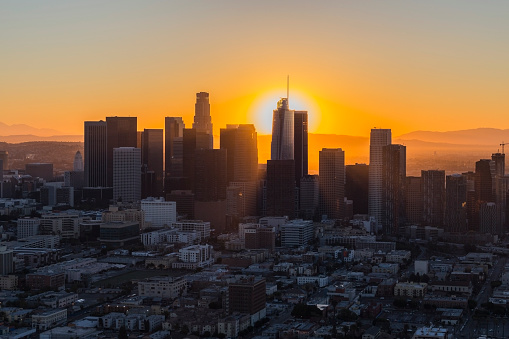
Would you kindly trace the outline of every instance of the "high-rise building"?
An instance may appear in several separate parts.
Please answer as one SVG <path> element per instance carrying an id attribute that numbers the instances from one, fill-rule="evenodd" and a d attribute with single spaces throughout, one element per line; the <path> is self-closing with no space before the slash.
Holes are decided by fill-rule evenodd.
<path id="1" fill-rule="evenodd" d="M 10 274 L 14 272 L 13 259 L 13 250 L 7 248 L 7 246 L 0 246 L 0 275 L 6 275 Z"/>
<path id="2" fill-rule="evenodd" d="M 208 148 L 213 148 L 213 126 L 211 121 L 210 108 L 209 97 L 209 93 L 205 92 L 200 92 L 196 94 L 195 113 L 193 127 L 195 129 L 199 132 L 204 133 L 208 136 Z"/>
<path id="3" fill-rule="evenodd" d="M 296 169 L 295 170 L 295 174 L 296 186 L 300 188 L 300 181 L 302 177 L 308 175 L 308 111 L 294 111 L 294 157 Z"/>
<path id="4" fill-rule="evenodd" d="M 28 237 L 37 235 L 39 234 L 40 220 L 39 218 L 19 218 L 17 221 L 17 236 L 18 240 L 24 239 Z"/>
<path id="5" fill-rule="evenodd" d="M 178 143 L 177 138 L 183 138 L 183 130 L 185 127 L 182 117 L 165 117 L 165 131 L 164 129 L 165 137 L 165 177 L 171 177 L 169 176 L 179 177 L 183 177 L 183 160 L 182 156 L 183 150 L 179 150 L 177 145 Z M 182 142 L 180 142 L 180 147 L 182 147 Z"/>
<path id="6" fill-rule="evenodd" d="M 264 278 L 252 276 L 242 276 L 229 283 L 227 298 L 227 308 L 229 314 L 237 313 L 246 314 L 251 317 L 251 325 L 253 326 L 255 322 L 265 317 L 266 315 L 266 284 Z"/>
<path id="7" fill-rule="evenodd" d="M 318 216 L 319 198 L 319 175 L 305 175 L 301 180 L 301 185 L 299 191 L 300 192 L 299 197 L 300 202 L 299 213 L 299 217 L 308 220 L 313 219 Z"/>
<path id="8" fill-rule="evenodd" d="M 51 163 L 30 163 L 25 165 L 25 168 L 26 174 L 30 175 L 35 178 L 36 177 L 42 178 L 43 179 L 47 181 L 49 181 L 53 179 L 53 164 Z"/>
<path id="9" fill-rule="evenodd" d="M 151 223 L 150 227 L 161 228 L 166 226 L 168 227 L 175 223 L 177 214 L 176 207 L 176 202 L 172 201 L 166 201 L 161 198 L 155 198 L 151 197 L 146 199 L 141 200 L 141 210 L 144 211 L 144 217 L 145 223 Z"/>
<path id="10" fill-rule="evenodd" d="M 277 109 L 273 111 L 272 137 L 271 146 L 271 160 L 294 160 L 294 111 L 289 109 L 288 98 L 282 98 L 277 104 Z"/>
<path id="11" fill-rule="evenodd" d="M 445 181 L 445 171 L 441 170 L 422 170 L 421 174 L 423 186 L 423 222 L 426 226 L 443 227 L 444 223 L 446 198 Z"/>
<path id="12" fill-rule="evenodd" d="M 347 165 L 345 168 L 345 195 L 348 199 L 353 200 L 353 214 L 368 214 L 368 202 L 369 180 L 369 166 L 366 164 L 356 164 L 354 165 Z"/>
<path id="13" fill-rule="evenodd" d="M 186 179 L 185 180 L 185 188 L 193 191 L 195 190 L 195 170 L 196 154 L 197 150 L 206 149 L 211 149 L 209 139 L 209 135 L 204 132 L 199 132 L 195 129 L 183 129 L 183 173 Z M 180 186 L 179 189 L 185 189 Z"/>
<path id="14" fill-rule="evenodd" d="M 80 151 L 78 150 L 75 155 L 73 165 L 73 170 L 76 171 L 83 171 L 84 169 L 83 159 Z"/>
<path id="15" fill-rule="evenodd" d="M 116 201 L 120 200 L 123 202 L 136 202 L 140 200 L 141 196 L 141 151 L 139 148 L 129 147 L 121 147 L 113 149 L 113 199 Z"/>
<path id="16" fill-rule="evenodd" d="M 162 195 L 163 183 L 163 129 L 144 129 L 142 136 L 142 163 L 145 173 L 150 172 L 154 172 L 154 178 L 153 185 L 143 185 L 142 193 L 142 197 L 145 198 L 149 196 L 158 197 Z"/>
<path id="17" fill-rule="evenodd" d="M 368 214 L 376 219 L 380 224 L 383 214 L 383 147 L 387 145 L 391 144 L 391 129 L 372 129 L 370 136 L 370 153 L 369 176 L 369 186 L 368 209 Z"/>
<path id="18" fill-rule="evenodd" d="M 267 160 L 267 167 L 266 200 L 266 216 L 287 216 L 291 219 L 295 218 L 296 197 L 295 174 L 294 176 L 295 167 L 294 160 Z"/>
<path id="19" fill-rule="evenodd" d="M 406 200 L 405 198 L 406 211 L 405 213 L 407 222 L 416 225 L 421 225 L 423 218 L 423 202 L 422 181 L 422 177 L 408 176 L 406 178 Z"/>
<path id="20" fill-rule="evenodd" d="M 311 220 L 307 221 L 303 220 L 293 220 L 281 225 L 281 245 L 284 247 L 297 247 L 309 245 L 309 243 L 313 240 L 314 232 L 313 223 Z"/>
<path id="21" fill-rule="evenodd" d="M 108 187 L 113 187 L 113 149 L 124 147 L 128 147 L 137 148 L 137 117 L 115 117 L 106 117 L 107 143 L 107 177 Z"/>
<path id="22" fill-rule="evenodd" d="M 395 235 L 403 233 L 403 228 L 406 222 L 405 217 L 406 177 L 406 146 L 395 144 L 391 144 L 382 147 L 382 171 L 383 175 L 382 180 L 382 226 L 385 233 Z"/>
<path id="23" fill-rule="evenodd" d="M 467 231 L 466 227 L 467 209 L 466 211 L 467 191 L 467 181 L 466 177 L 459 174 L 454 174 L 446 176 L 445 225 L 445 231 L 449 232 L 462 233 Z"/>
<path id="24" fill-rule="evenodd" d="M 345 178 L 344 152 L 341 148 L 333 149 L 323 148 L 319 153 L 319 202 L 320 214 L 327 217 L 329 219 L 341 219 L 345 217 L 345 204 L 344 200 Z"/>
<path id="25" fill-rule="evenodd" d="M 226 200 L 227 174 L 227 153 L 226 149 L 201 149 L 196 151 L 196 158 L 200 160 L 195 162 L 195 199 L 198 201 L 211 201 Z"/>
<path id="26" fill-rule="evenodd" d="M 107 123 L 104 121 L 85 121 L 84 126 L 84 157 L 85 187 L 109 187 L 107 178 Z"/>
<path id="27" fill-rule="evenodd" d="M 494 202 L 493 196 L 492 185 L 493 181 L 492 170 L 492 160 L 486 159 L 482 159 L 476 162 L 475 181 L 475 187 L 476 197 L 478 202 Z"/>

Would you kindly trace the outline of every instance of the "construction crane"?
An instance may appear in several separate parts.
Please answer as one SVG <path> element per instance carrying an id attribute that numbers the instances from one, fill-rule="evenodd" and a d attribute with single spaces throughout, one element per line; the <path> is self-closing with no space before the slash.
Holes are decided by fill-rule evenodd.
<path id="1" fill-rule="evenodd" d="M 502 148 L 502 154 L 505 154 L 504 149 L 504 145 L 505 147 L 506 143 L 505 144 L 503 140 L 502 143 L 500 145 Z"/>

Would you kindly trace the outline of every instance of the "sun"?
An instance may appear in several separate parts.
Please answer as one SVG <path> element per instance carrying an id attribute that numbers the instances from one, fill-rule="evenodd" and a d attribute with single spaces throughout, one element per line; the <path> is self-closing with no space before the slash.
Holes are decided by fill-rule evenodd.
<path id="1" fill-rule="evenodd" d="M 274 89 L 263 93 L 256 98 L 251 105 L 249 111 L 250 120 L 254 122 L 258 134 L 272 134 L 272 120 L 273 110 L 277 108 L 277 103 L 282 97 L 286 97 L 286 91 L 283 91 Z M 320 108 L 312 97 L 297 89 L 291 89 L 289 95 L 289 105 L 291 110 L 303 110 L 308 111 L 308 132 L 315 132 L 318 127 L 320 119 Z"/>

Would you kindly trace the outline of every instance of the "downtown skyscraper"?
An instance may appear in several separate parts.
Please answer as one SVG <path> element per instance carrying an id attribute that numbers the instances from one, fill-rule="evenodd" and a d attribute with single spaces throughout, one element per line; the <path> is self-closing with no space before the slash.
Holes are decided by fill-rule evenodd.
<path id="1" fill-rule="evenodd" d="M 193 127 L 198 133 L 204 133 L 209 135 L 209 144 L 208 148 L 211 149 L 213 148 L 213 125 L 211 121 L 210 108 L 209 97 L 209 93 L 205 92 L 200 92 L 196 94 L 195 113 Z"/>
<path id="2" fill-rule="evenodd" d="M 107 154 L 107 125 L 106 121 L 84 121 L 84 169 L 85 187 L 108 187 L 107 166 L 108 161 Z"/>
<path id="3" fill-rule="evenodd" d="M 372 129 L 370 137 L 370 153 L 369 178 L 368 215 L 375 217 L 378 223 L 380 223 L 383 217 L 383 147 L 391 144 L 391 129 Z"/>
<path id="4" fill-rule="evenodd" d="M 137 117 L 115 117 L 106 117 L 107 141 L 107 181 L 108 187 L 113 187 L 113 149 L 123 147 L 137 147 Z"/>
<path id="5" fill-rule="evenodd" d="M 295 171 L 295 178 L 297 187 L 300 187 L 300 180 L 304 177 L 308 175 L 308 111 L 294 111 L 294 149 Z"/>
<path id="6" fill-rule="evenodd" d="M 344 152 L 341 148 L 333 149 L 323 148 L 319 153 L 319 198 L 320 214 L 327 216 L 328 219 L 343 219 L 345 215 L 344 189 L 345 191 L 345 159 Z"/>
<path id="7" fill-rule="evenodd" d="M 289 109 L 288 98 L 283 98 L 277 102 L 277 109 L 273 111 L 272 137 L 271 146 L 271 160 L 294 160 L 294 111 Z"/>

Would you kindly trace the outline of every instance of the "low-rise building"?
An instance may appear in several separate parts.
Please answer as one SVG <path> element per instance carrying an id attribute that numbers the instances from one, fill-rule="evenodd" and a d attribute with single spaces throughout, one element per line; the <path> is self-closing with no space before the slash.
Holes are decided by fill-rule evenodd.
<path id="1" fill-rule="evenodd" d="M 402 283 L 397 283 L 394 288 L 394 295 L 396 296 L 419 297 L 423 297 L 426 293 L 428 284 L 424 283 L 412 283 L 400 282 Z"/>
<path id="2" fill-rule="evenodd" d="M 181 277 L 177 278 L 169 277 L 152 277 L 138 283 L 138 294 L 141 296 L 153 297 L 168 298 L 172 299 L 182 295 L 186 294 L 187 288 L 187 284 L 186 280 L 182 279 Z"/>
<path id="3" fill-rule="evenodd" d="M 45 331 L 59 325 L 67 322 L 67 309 L 56 309 L 37 314 L 32 315 L 32 328 L 36 329 L 40 331 Z"/>
<path id="4" fill-rule="evenodd" d="M 0 289 L 3 290 L 13 290 L 17 289 L 18 285 L 18 277 L 15 275 L 6 275 L 4 276 L 0 276 Z"/>
<path id="5" fill-rule="evenodd" d="M 319 287 L 323 287 L 327 286 L 329 282 L 327 276 L 301 276 L 297 277 L 297 284 L 299 285 L 303 285 L 308 283 L 315 284 Z"/>
<path id="6" fill-rule="evenodd" d="M 412 338 L 413 339 L 447 339 L 448 337 L 448 332 L 446 328 L 424 327 L 417 329 Z"/>
<path id="7" fill-rule="evenodd" d="M 380 264 L 372 267 L 372 272 L 375 273 L 382 273 L 397 274 L 399 270 L 399 264 L 393 263 L 382 263 Z"/>

